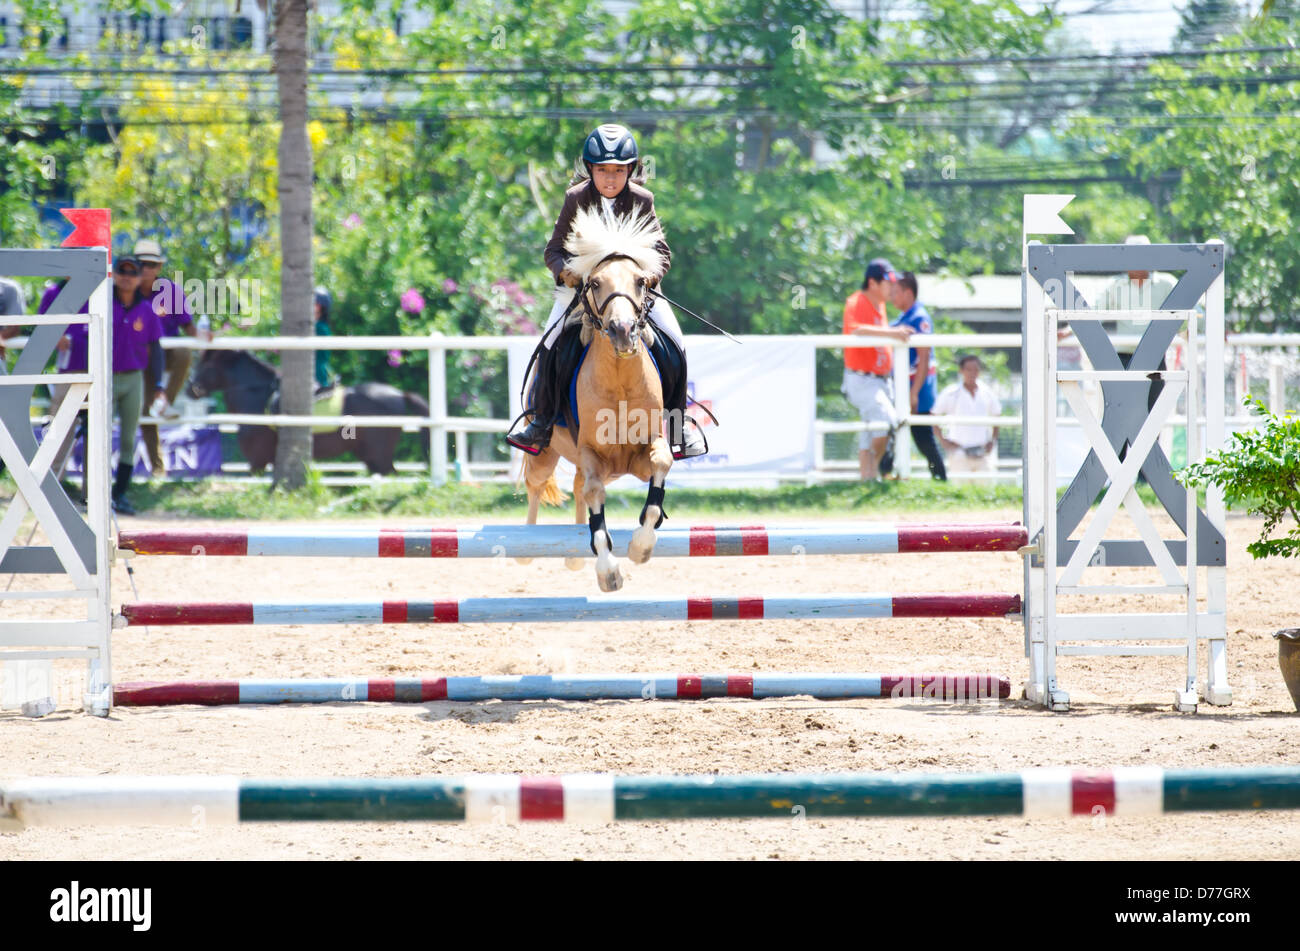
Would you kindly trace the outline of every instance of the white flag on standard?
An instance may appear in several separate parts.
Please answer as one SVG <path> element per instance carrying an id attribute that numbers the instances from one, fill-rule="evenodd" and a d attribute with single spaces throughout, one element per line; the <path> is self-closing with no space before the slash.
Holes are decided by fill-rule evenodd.
<path id="1" fill-rule="evenodd" d="M 1076 197 L 1072 194 L 1024 194 L 1023 199 L 1023 230 L 1025 234 L 1074 234 L 1073 229 L 1064 222 L 1059 213 Z"/>

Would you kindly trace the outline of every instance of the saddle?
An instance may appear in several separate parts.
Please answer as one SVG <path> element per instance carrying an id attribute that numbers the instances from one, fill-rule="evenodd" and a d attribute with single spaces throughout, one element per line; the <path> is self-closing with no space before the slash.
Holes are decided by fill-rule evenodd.
<path id="1" fill-rule="evenodd" d="M 345 388 L 338 385 L 330 385 L 329 387 L 317 389 L 313 395 L 312 416 L 335 417 L 344 415 Z M 340 427 L 336 424 L 318 424 L 311 427 L 312 435 L 334 432 Z M 267 408 L 268 413 L 274 415 L 280 412 L 280 394 L 277 388 Z"/>
<path id="2" fill-rule="evenodd" d="M 576 438 L 579 428 L 576 388 L 578 375 L 590 347 L 581 342 L 581 322 L 575 322 L 564 327 L 549 354 L 554 372 L 549 375 L 553 388 L 550 403 L 555 409 L 555 424 L 571 430 Z M 685 354 L 664 334 L 654 324 L 649 324 L 654 340 L 649 348 L 651 359 L 659 375 L 666 409 L 684 405 L 686 401 L 687 369 Z M 534 379 L 532 389 L 526 394 L 525 405 L 533 405 L 538 380 Z M 538 359 L 543 345 L 539 344 L 539 353 L 533 356 Z"/>

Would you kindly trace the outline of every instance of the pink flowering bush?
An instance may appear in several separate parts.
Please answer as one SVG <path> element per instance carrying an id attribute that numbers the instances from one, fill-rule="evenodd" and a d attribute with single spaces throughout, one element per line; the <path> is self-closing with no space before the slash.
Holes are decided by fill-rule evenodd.
<path id="1" fill-rule="evenodd" d="M 423 311 L 425 306 L 425 300 L 416 288 L 410 288 L 401 295 L 400 304 L 401 308 L 411 314 L 417 314 Z"/>

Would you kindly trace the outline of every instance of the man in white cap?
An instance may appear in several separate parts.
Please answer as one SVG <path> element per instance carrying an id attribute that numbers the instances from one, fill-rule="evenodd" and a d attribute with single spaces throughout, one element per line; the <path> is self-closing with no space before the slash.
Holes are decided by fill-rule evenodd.
<path id="1" fill-rule="evenodd" d="M 1114 310 L 1150 310 L 1160 308 L 1176 283 L 1172 276 L 1163 272 L 1150 272 L 1146 270 L 1129 270 L 1126 276 L 1118 278 L 1107 287 L 1096 305 L 1097 309 Z M 1120 336 L 1141 337 L 1147 326 L 1147 321 L 1117 320 L 1115 333 Z M 1127 237 L 1124 242 L 1126 246 L 1142 246 L 1151 244 L 1147 236 L 1134 234 Z M 1130 356 L 1136 351 L 1136 342 L 1116 344 L 1117 351 L 1126 357 Z"/>
<path id="2" fill-rule="evenodd" d="M 165 260 L 160 245 L 156 240 L 141 238 L 134 245 L 134 256 L 140 263 L 142 277 L 140 286 L 145 293 L 152 294 L 155 313 L 159 315 L 164 337 L 178 337 L 182 332 L 192 337 L 197 335 L 195 324 L 186 303 L 182 289 L 169 279 L 159 276 Z M 164 349 L 167 381 L 165 391 L 166 405 L 170 407 L 187 381 L 193 352 L 187 348 Z M 161 453 L 157 424 L 141 423 L 141 436 L 147 450 L 152 471 L 155 476 L 166 476 L 165 462 Z"/>
<path id="3" fill-rule="evenodd" d="M 1097 309 L 1143 311 L 1161 308 L 1165 300 L 1176 284 L 1176 280 L 1167 273 L 1135 269 L 1116 279 L 1105 289 L 1096 305 Z M 1115 347 L 1124 365 L 1128 366 L 1137 347 L 1137 340 L 1145 331 L 1150 321 L 1118 319 L 1115 324 L 1116 336 L 1136 338 L 1131 342 L 1116 342 Z M 1147 399 L 1148 411 L 1153 407 L 1164 386 L 1163 381 L 1157 380 L 1150 384 Z M 1125 246 L 1145 246 L 1151 243 L 1146 235 L 1134 234 L 1125 239 Z M 1162 356 L 1157 369 L 1163 371 L 1167 369 L 1166 359 Z M 1122 446 L 1119 456 L 1122 462 L 1126 456 L 1127 446 Z M 1145 482 L 1145 476 L 1139 475 L 1139 482 Z M 1162 436 L 1162 444 L 1168 440 Z"/>
<path id="4" fill-rule="evenodd" d="M 0 316 L 18 316 L 26 314 L 26 305 L 24 292 L 18 283 L 8 278 L 0 277 Z M 0 375 L 7 374 L 4 359 L 4 341 L 18 334 L 22 328 L 16 325 L 0 327 Z M 4 472 L 5 464 L 0 460 L 0 472 Z"/>
<path id="5" fill-rule="evenodd" d="M 26 313 L 26 305 L 24 292 L 18 283 L 8 278 L 0 277 L 0 316 L 18 316 Z M 3 340 L 17 335 L 22 328 L 14 324 L 13 326 L 0 327 L 0 355 L 4 354 Z M 4 372 L 3 365 L 0 365 L 0 372 Z"/>

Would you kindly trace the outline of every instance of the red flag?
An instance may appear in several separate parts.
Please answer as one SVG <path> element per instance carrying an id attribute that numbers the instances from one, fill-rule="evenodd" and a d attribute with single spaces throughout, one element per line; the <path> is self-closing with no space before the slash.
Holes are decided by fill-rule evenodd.
<path id="1" fill-rule="evenodd" d="M 110 259 L 109 263 L 111 268 L 111 216 L 109 209 L 88 209 L 68 208 L 59 210 L 74 226 L 72 233 L 62 242 L 62 247 L 102 247 L 110 249 Z"/>

